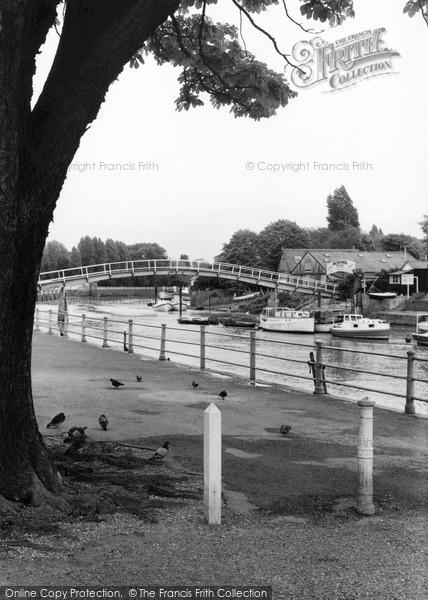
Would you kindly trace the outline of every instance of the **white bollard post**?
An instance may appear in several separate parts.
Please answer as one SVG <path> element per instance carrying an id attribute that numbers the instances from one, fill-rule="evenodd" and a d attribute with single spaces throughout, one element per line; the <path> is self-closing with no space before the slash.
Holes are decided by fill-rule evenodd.
<path id="1" fill-rule="evenodd" d="M 221 413 L 215 404 L 211 403 L 204 412 L 204 516 L 209 525 L 221 525 Z"/>
<path id="2" fill-rule="evenodd" d="M 108 341 L 108 317 L 104 317 L 103 320 L 103 339 L 102 348 L 109 348 Z"/>
<path id="3" fill-rule="evenodd" d="M 357 402 L 360 408 L 360 422 L 359 433 L 358 456 L 358 480 L 357 503 L 357 511 L 362 514 L 367 515 L 375 515 L 375 507 L 373 501 L 373 410 L 375 403 L 366 397 Z"/>
<path id="4" fill-rule="evenodd" d="M 128 354 L 130 354 L 134 353 L 133 344 L 133 321 L 134 320 L 130 319 L 128 321 L 129 326 L 128 337 Z"/>

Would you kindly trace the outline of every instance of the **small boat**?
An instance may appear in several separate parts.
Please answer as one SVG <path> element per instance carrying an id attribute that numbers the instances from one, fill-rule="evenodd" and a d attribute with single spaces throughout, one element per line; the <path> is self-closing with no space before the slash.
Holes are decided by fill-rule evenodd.
<path id="1" fill-rule="evenodd" d="M 230 327 L 250 328 L 254 328 L 256 327 L 256 323 L 251 321 L 239 320 L 232 318 L 222 318 L 221 317 L 220 322 L 223 326 Z"/>
<path id="2" fill-rule="evenodd" d="M 157 311 L 158 312 L 168 312 L 173 310 L 173 308 L 171 302 L 167 300 L 157 300 L 152 306 L 153 310 Z"/>
<path id="3" fill-rule="evenodd" d="M 308 311 L 283 307 L 278 307 L 270 308 L 268 307 L 263 309 L 260 318 L 260 328 L 264 330 L 294 333 L 313 333 L 315 321 Z"/>
<path id="4" fill-rule="evenodd" d="M 428 346 L 428 330 L 427 332 L 421 333 L 414 333 L 412 334 L 412 338 L 416 341 L 418 345 L 427 346 Z"/>
<path id="5" fill-rule="evenodd" d="M 233 296 L 233 301 L 237 301 L 248 300 L 257 297 L 261 295 L 261 292 L 259 291 L 257 292 L 249 293 L 245 295 L 239 296 L 238 297 L 235 293 Z"/>
<path id="6" fill-rule="evenodd" d="M 178 323 L 182 324 L 191 325 L 219 325 L 219 320 L 215 317 L 210 316 L 208 317 L 181 317 L 177 319 Z"/>
<path id="7" fill-rule="evenodd" d="M 380 301 L 388 299 L 392 299 L 396 297 L 397 295 L 396 293 L 392 292 L 369 292 L 368 295 L 371 299 L 379 300 Z"/>
<path id="8" fill-rule="evenodd" d="M 416 319 L 416 332 L 412 334 L 412 338 L 416 341 L 418 345 L 428 345 L 428 313 L 418 313 Z"/>
<path id="9" fill-rule="evenodd" d="M 366 318 L 359 314 L 343 314 L 338 320 L 330 329 L 331 336 L 339 337 L 361 339 L 388 339 L 390 331 L 390 324 L 384 320 L 378 319 Z"/>
<path id="10" fill-rule="evenodd" d="M 181 310 L 180 309 L 180 299 L 179 295 L 175 295 L 171 298 L 170 302 L 172 306 L 172 310 L 177 311 Z M 188 307 L 188 304 L 182 297 L 181 302 L 181 308 L 182 312 L 186 311 Z"/>

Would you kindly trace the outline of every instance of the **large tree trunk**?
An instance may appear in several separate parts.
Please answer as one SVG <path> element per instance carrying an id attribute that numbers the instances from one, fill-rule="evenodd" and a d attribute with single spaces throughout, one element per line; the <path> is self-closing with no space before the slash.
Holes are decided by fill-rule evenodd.
<path id="1" fill-rule="evenodd" d="M 55 9 L 60 0 L 0 0 L 0 193 L 0 494 L 9 499 L 36 503 L 39 490 L 59 491 L 60 478 L 50 462 L 35 418 L 31 385 L 31 350 L 34 313 L 40 264 L 50 221 L 70 164 L 88 125 L 95 119 L 109 87 L 132 56 L 163 21 L 177 9 L 180 0 L 68 0 L 63 32 L 54 64 L 43 91 L 34 109 L 30 108 L 36 54 L 55 18 Z"/>

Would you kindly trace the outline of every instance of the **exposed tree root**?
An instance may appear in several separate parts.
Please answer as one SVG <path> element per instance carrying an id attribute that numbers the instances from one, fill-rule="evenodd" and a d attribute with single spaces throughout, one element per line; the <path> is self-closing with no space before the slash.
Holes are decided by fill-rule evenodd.
<path id="1" fill-rule="evenodd" d="M 166 468 L 159 469 L 159 465 L 139 455 L 142 448 L 125 447 L 122 445 L 91 442 L 71 454 L 63 445 L 50 446 L 48 441 L 48 448 L 55 465 L 62 477 L 62 487 L 59 495 L 54 495 L 47 491 L 38 480 L 34 482 L 34 501 L 31 506 L 12 502 L 0 497 L 0 546 L 6 535 L 10 542 L 24 532 L 38 533 L 59 532 L 62 524 L 82 520 L 98 521 L 115 512 L 125 512 L 149 521 L 157 521 L 159 510 L 171 504 L 172 499 L 201 499 L 201 492 L 193 487 L 189 489 L 186 476 Z"/>

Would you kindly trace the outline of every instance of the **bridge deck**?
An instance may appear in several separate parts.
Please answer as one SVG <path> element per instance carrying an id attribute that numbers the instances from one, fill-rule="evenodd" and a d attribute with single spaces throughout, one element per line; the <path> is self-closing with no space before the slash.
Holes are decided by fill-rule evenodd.
<path id="1" fill-rule="evenodd" d="M 143 260 L 119 262 L 77 267 L 62 270 L 40 273 L 39 283 L 41 287 L 51 287 L 55 285 L 63 285 L 67 287 L 74 287 L 82 282 L 95 282 L 107 279 L 134 276 L 167 275 L 180 274 L 191 277 L 200 276 L 234 280 L 280 291 L 297 292 L 309 294 L 320 294 L 326 297 L 335 295 L 337 285 L 329 283 L 324 283 L 313 279 L 260 269 L 255 269 L 250 267 L 218 262 L 210 263 L 196 261 L 182 260 L 158 259 L 160 260 Z"/>

